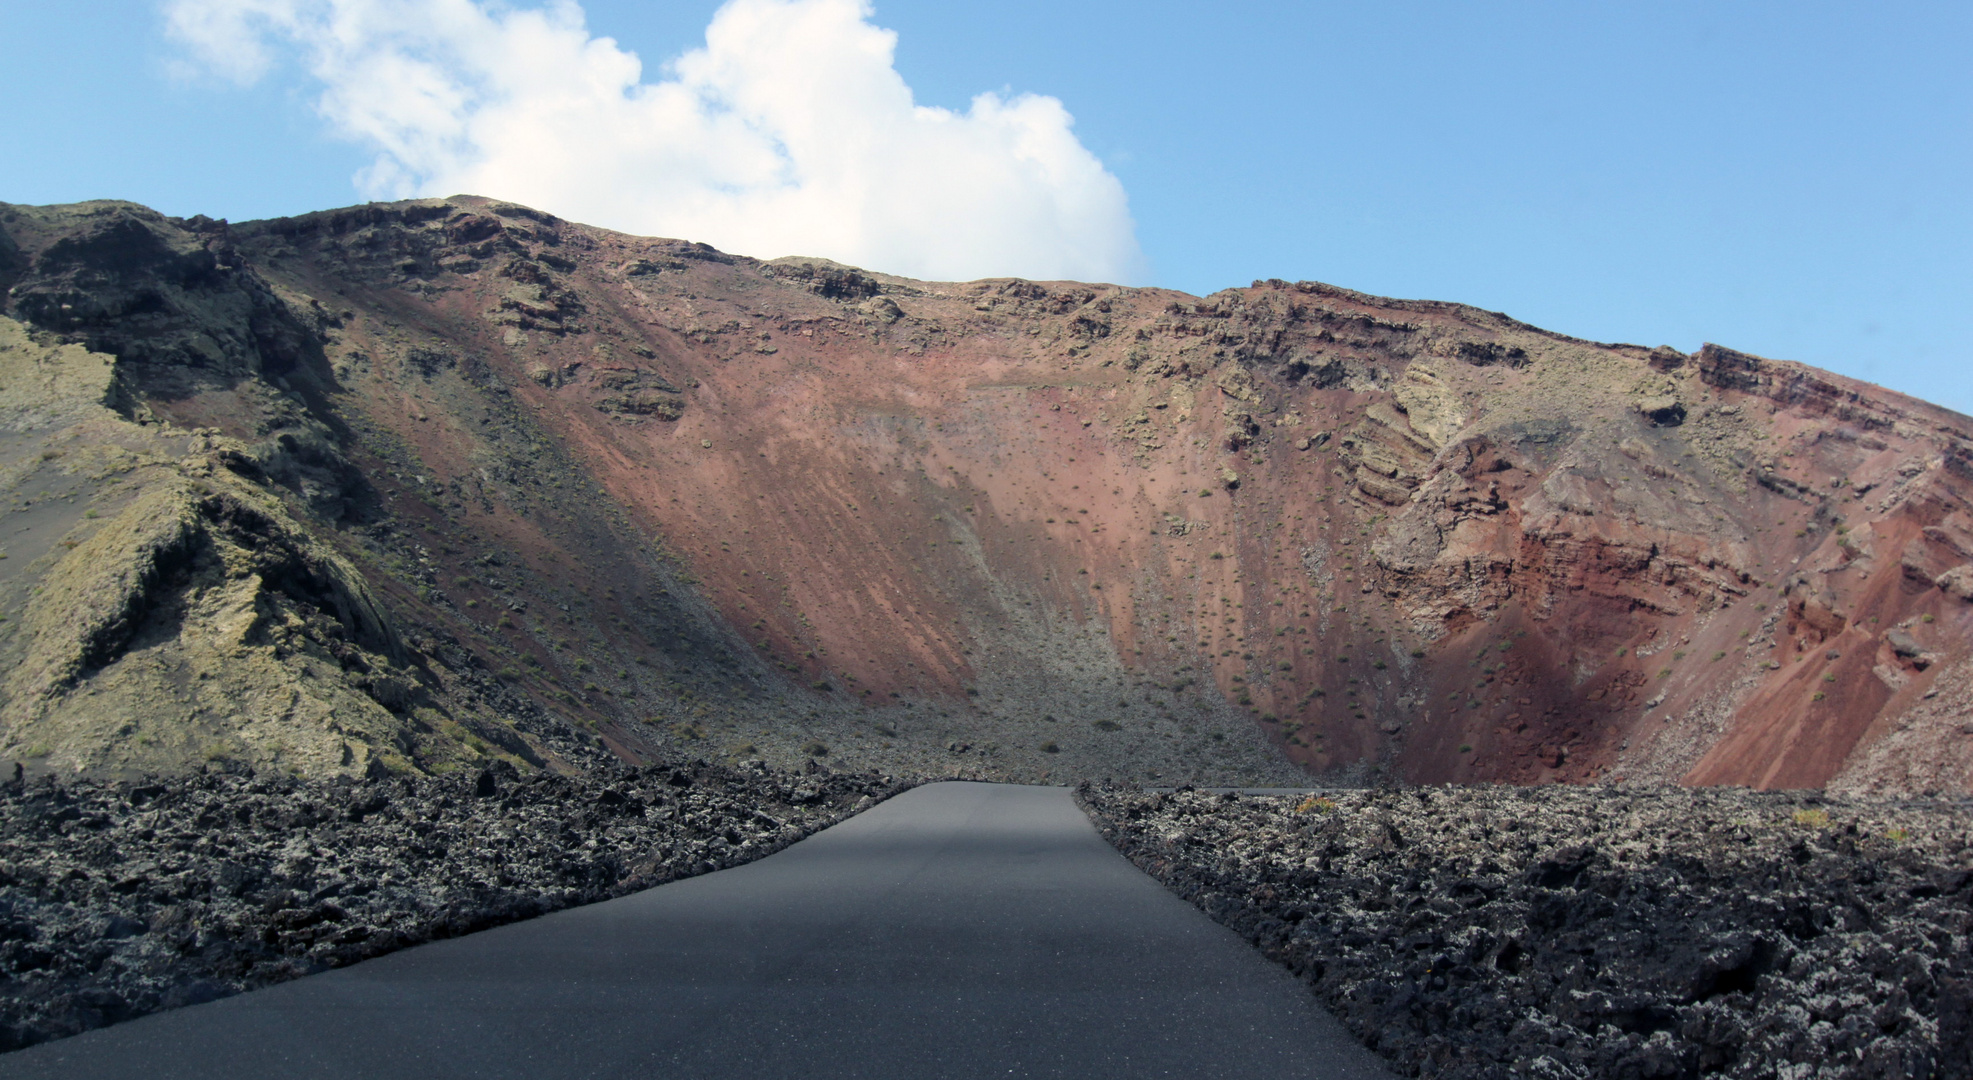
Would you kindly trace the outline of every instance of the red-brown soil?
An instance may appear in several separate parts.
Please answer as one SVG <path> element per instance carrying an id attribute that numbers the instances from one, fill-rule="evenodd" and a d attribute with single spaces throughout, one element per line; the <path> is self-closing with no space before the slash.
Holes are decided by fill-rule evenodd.
<path id="1" fill-rule="evenodd" d="M 1017 280 L 919 283 L 803 258 L 762 263 L 679 241 L 627 237 L 481 198 L 454 197 L 240 225 L 166 221 L 123 203 L 0 212 L 16 247 L 10 315 L 116 355 L 137 405 L 167 423 L 266 441 L 271 396 L 319 427 L 350 474 L 333 491 L 300 460 L 287 487 L 423 640 L 453 643 L 456 670 L 510 671 L 507 687 L 633 757 L 654 742 L 702 739 L 734 753 L 798 754 L 801 741 L 830 741 L 845 760 L 906 760 L 988 776 L 1281 777 L 1266 751 L 1318 775 L 1525 783 L 1617 777 L 1763 786 L 1969 787 L 1962 757 L 1931 747 L 1935 769 L 1889 777 L 1869 750 L 1940 704 L 1941 676 L 1973 653 L 1973 420 L 1866 384 L 1709 345 L 1698 353 L 1576 341 L 1463 305 L 1378 299 L 1321 284 L 1264 282 L 1199 298 L 1165 290 Z M 164 316 L 60 308 L 108 287 L 64 273 L 47 252 L 138 230 L 167 234 L 252 278 L 305 335 L 283 367 L 273 346 L 147 348 L 176 332 Z M 1970 739 L 1943 713 L 1927 740 Z M 208 304 L 199 318 L 272 319 Z"/>

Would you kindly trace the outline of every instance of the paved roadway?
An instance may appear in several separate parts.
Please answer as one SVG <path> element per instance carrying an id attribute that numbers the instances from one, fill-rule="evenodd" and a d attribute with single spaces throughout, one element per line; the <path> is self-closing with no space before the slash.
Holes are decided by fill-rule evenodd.
<path id="1" fill-rule="evenodd" d="M 1391 1076 L 1293 978 L 1121 858 L 1101 839 L 1064 789 L 950 782 L 918 788 L 763 860 L 621 898 L 414 949 L 236 997 L 161 1014 L 0 1057 L 0 1077 L 97 1078 L 701 1078 L 1120 1078 L 1242 1076 L 1286 1080 Z"/>

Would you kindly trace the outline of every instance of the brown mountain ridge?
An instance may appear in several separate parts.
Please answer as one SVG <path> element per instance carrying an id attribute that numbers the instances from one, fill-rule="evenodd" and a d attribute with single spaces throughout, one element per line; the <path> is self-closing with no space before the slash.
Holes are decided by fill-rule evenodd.
<path id="1" fill-rule="evenodd" d="M 1098 776 L 1167 781 L 1643 781 L 1966 792 L 1973 765 L 1973 419 L 1831 373 L 1709 345 L 1695 353 L 1579 341 L 1459 304 L 1381 299 L 1318 283 L 1261 282 L 1201 298 L 1161 289 L 1014 280 L 923 283 L 802 257 L 759 262 L 688 242 L 626 236 L 463 195 L 235 225 L 113 202 L 0 209 L 0 477 L 8 503 L 0 560 L 0 752 L 37 769 L 136 772 L 231 760 L 307 773 L 449 770 L 498 758 L 561 769 L 681 744 L 703 754 L 1029 780 Z"/>

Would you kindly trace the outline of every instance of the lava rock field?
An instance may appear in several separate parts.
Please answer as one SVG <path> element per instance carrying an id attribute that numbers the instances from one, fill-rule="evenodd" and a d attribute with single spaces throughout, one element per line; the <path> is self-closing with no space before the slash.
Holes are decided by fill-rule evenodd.
<path id="1" fill-rule="evenodd" d="M 1842 1077 L 1969 1077 L 1973 1059 L 1973 853 L 1966 807 L 1948 802 L 1843 800 L 1818 794 L 1663 788 L 1422 788 L 1286 797 L 1082 786 L 1078 796 L 1108 839 L 1139 866 L 1299 975 L 1355 1034 L 1407 1075 L 1450 1078 Z"/>
<path id="2" fill-rule="evenodd" d="M 877 774 L 779 773 L 756 764 L 731 767 L 684 761 L 580 776 L 521 774 L 506 766 L 436 777 L 312 780 L 223 771 L 136 783 L 56 782 L 46 777 L 0 785 L 0 1050 L 15 1049 L 171 1007 L 192 1004 L 354 962 L 426 941 L 451 937 L 751 861 L 790 844 L 910 786 Z"/>

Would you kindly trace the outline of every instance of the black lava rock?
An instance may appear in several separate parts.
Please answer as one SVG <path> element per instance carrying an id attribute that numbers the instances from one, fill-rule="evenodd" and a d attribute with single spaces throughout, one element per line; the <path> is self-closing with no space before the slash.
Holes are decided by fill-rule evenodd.
<path id="1" fill-rule="evenodd" d="M 580 776 L 522 775 L 510 767 L 440 777 L 318 781 L 227 772 L 122 784 L 42 780 L 0 785 L 0 1050 L 15 1049 L 163 1009 L 196 1003 L 444 938 L 611 897 L 759 858 L 910 786 L 889 777 L 844 773 L 791 776 L 754 764 L 730 767 L 684 761 Z"/>
<path id="2" fill-rule="evenodd" d="M 1135 863 L 1299 975 L 1357 1036 L 1408 1075 L 1453 1078 L 1909 1078 L 1973 1076 L 1973 816 L 1955 803 L 1843 800 L 1816 793 L 1763 793 L 1735 789 L 1459 788 L 1340 792 L 1324 797 L 1228 797 L 1085 785 L 1078 794 L 1103 834 Z"/>

